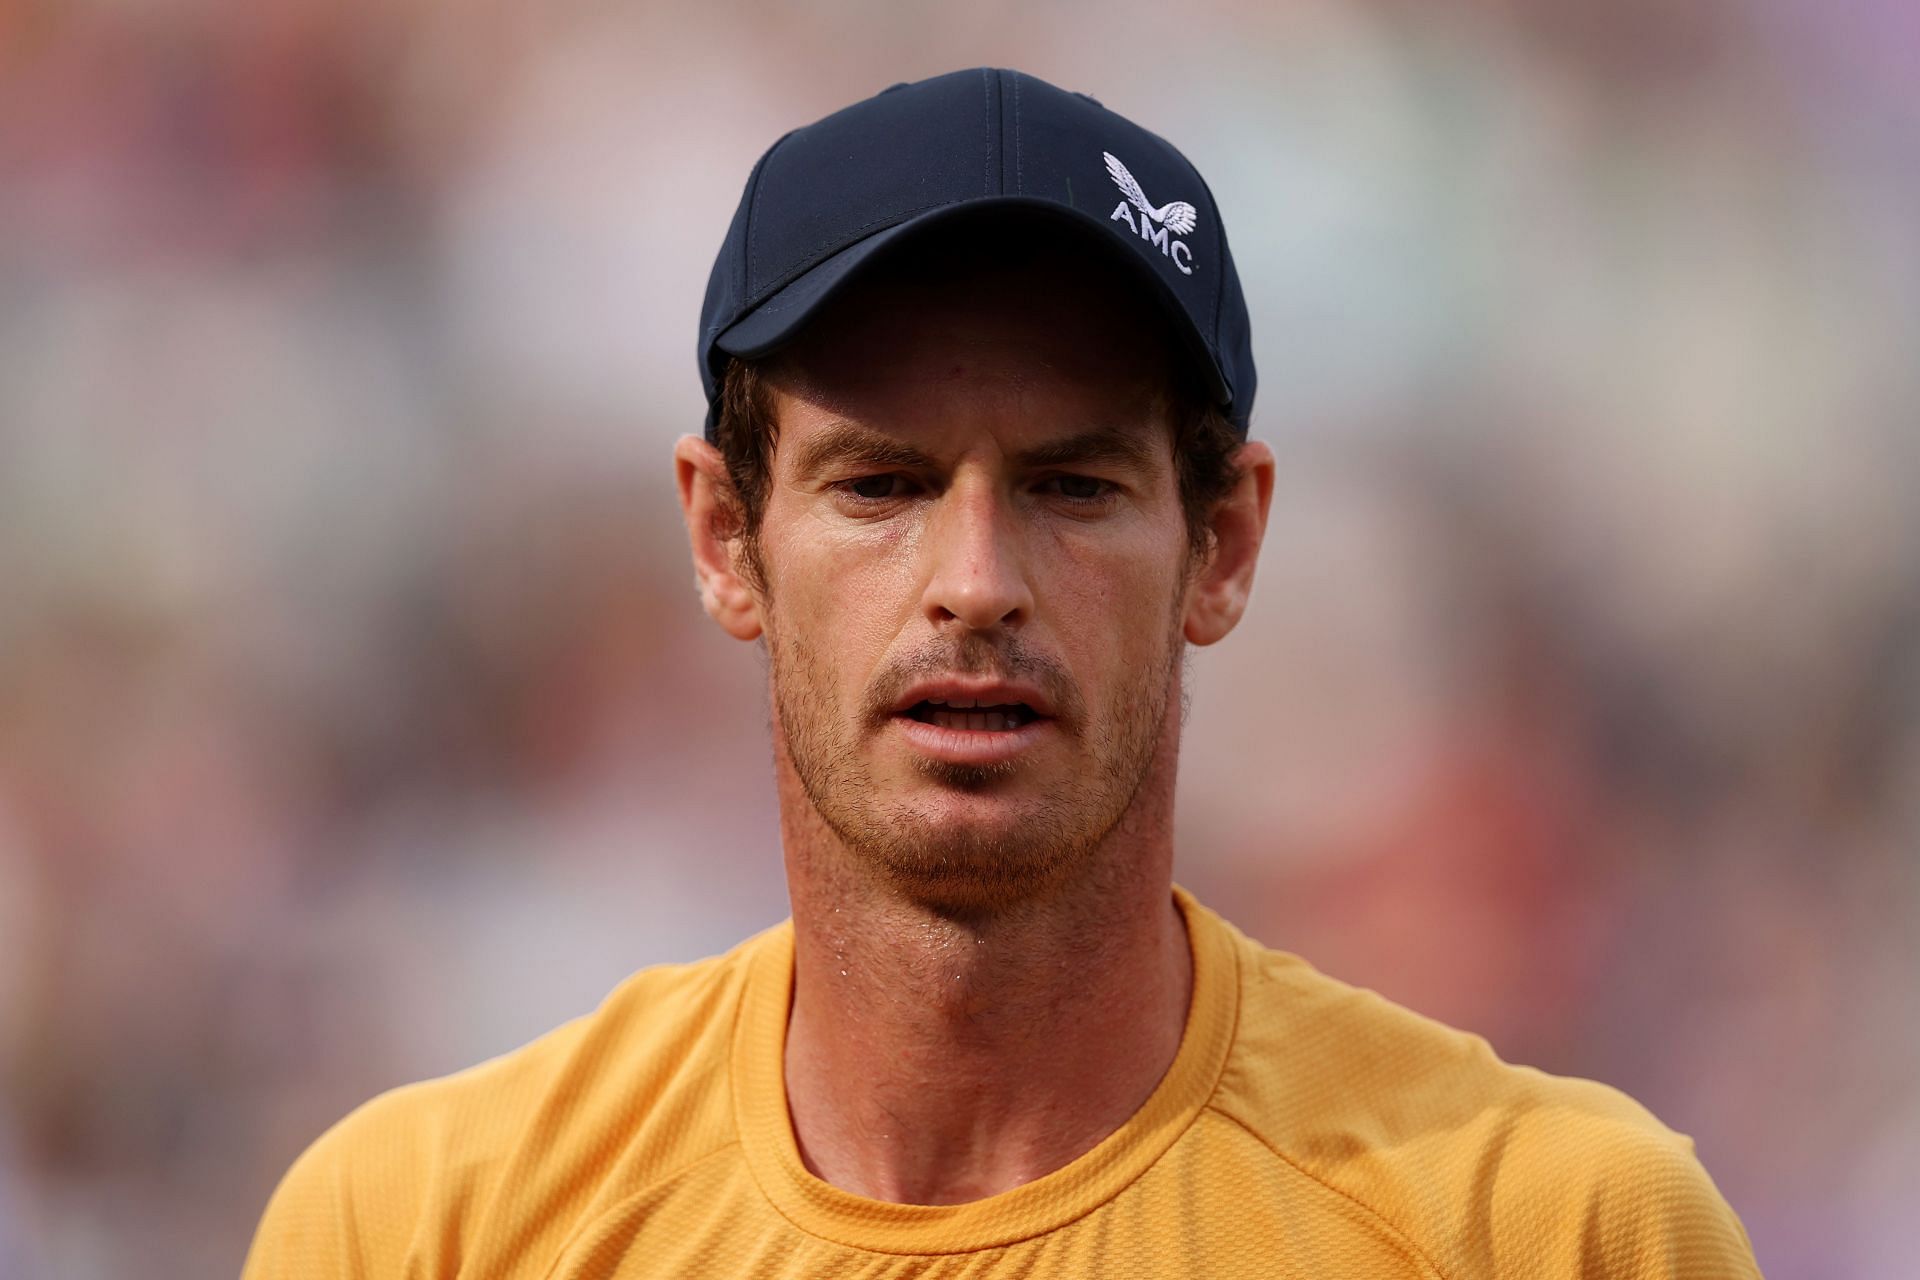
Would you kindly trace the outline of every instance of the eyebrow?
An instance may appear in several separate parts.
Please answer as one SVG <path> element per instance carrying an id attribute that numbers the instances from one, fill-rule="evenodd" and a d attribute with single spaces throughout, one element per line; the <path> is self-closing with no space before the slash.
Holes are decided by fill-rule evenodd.
<path id="1" fill-rule="evenodd" d="M 837 422 L 823 429 L 801 448 L 795 465 L 799 477 L 808 478 L 852 464 L 899 469 L 932 469 L 939 464 L 932 456 L 883 432 L 849 422 Z M 1141 471 L 1152 470 L 1156 452 L 1133 430 L 1116 426 L 1102 426 L 1033 447 L 1014 456 L 1015 465 L 1022 470 L 1036 470 L 1073 464 L 1104 463 Z"/>
<path id="2" fill-rule="evenodd" d="M 1016 455 L 1016 463 L 1022 470 L 1035 470 L 1072 464 L 1103 463 L 1142 472 L 1153 470 L 1156 451 L 1134 430 L 1109 424 L 1040 445 Z"/>
<path id="3" fill-rule="evenodd" d="M 901 469 L 926 469 L 935 466 L 935 460 L 923 452 L 881 432 L 849 422 L 840 422 L 824 428 L 800 449 L 796 465 L 798 476 L 808 478 L 852 464 Z"/>

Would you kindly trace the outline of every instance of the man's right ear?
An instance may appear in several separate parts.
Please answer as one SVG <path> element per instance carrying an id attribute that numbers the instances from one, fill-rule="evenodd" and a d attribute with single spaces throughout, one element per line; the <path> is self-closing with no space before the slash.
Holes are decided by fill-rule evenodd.
<path id="1" fill-rule="evenodd" d="M 715 447 L 700 436 L 686 435 L 677 440 L 674 453 L 678 492 L 688 530 L 694 566 L 703 605 L 710 616 L 735 638 L 748 642 L 759 637 L 763 630 L 759 598 L 742 574 L 739 560 L 742 550 L 739 510 L 725 464 Z"/>

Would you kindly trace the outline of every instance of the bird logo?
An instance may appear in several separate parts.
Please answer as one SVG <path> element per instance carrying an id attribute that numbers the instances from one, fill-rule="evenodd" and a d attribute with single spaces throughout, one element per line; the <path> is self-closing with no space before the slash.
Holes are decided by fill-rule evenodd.
<path id="1" fill-rule="evenodd" d="M 1102 151 L 1107 171 L 1126 199 L 1146 217 L 1163 226 L 1175 235 L 1184 235 L 1192 232 L 1197 223 L 1197 212 L 1194 205 L 1184 201 L 1173 201 L 1157 208 L 1150 202 L 1140 184 L 1122 162 L 1111 153 Z"/>

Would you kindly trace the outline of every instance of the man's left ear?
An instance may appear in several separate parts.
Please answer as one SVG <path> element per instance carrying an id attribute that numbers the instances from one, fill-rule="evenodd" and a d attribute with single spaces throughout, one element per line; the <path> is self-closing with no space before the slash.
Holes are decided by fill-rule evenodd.
<path id="1" fill-rule="evenodd" d="M 1211 521 L 1212 549 L 1188 586 L 1183 628 L 1186 639 L 1196 645 L 1210 645 L 1225 637 L 1237 624 L 1247 607 L 1275 480 L 1275 462 L 1271 449 L 1262 442 L 1246 442 L 1236 451 L 1235 461 L 1241 473 L 1236 484 L 1216 509 Z"/>

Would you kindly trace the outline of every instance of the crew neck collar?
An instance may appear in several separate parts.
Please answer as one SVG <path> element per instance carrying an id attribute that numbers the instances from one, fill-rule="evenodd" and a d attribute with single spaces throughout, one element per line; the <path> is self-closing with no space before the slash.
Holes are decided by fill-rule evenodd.
<path id="1" fill-rule="evenodd" d="M 1119 1129 L 1072 1162 L 1036 1180 L 985 1199 L 950 1205 L 900 1204 L 863 1197 L 831 1185 L 805 1169 L 793 1135 L 785 1091 L 784 1052 L 793 981 L 793 929 L 791 920 L 763 937 L 752 958 L 732 1046 L 732 1089 L 740 1139 L 752 1176 L 775 1209 L 802 1231 L 848 1247 L 895 1254 L 948 1254 L 1004 1246 L 1054 1230 L 1100 1207 L 1145 1173 L 1188 1128 L 1212 1096 L 1232 1045 L 1239 997 L 1237 953 L 1225 924 L 1176 885 L 1172 895 L 1185 920 L 1193 964 L 1193 986 L 1185 1028 L 1174 1061 L 1146 1101 Z"/>

